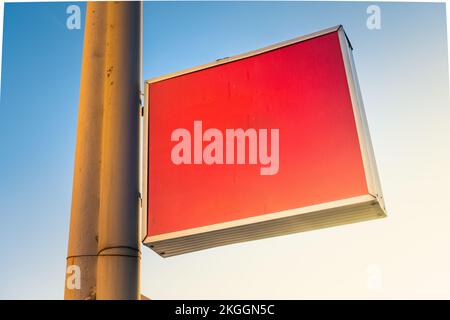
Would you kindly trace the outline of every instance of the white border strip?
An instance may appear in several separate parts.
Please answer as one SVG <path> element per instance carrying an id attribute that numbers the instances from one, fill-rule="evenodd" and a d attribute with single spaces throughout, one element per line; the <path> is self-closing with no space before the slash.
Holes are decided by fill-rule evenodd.
<path id="1" fill-rule="evenodd" d="M 363 195 L 355 197 L 324 203 L 272 213 L 264 214 L 248 218 L 240 219 L 222 223 L 215 224 L 207 226 L 188 229 L 154 236 L 150 236 L 145 239 L 144 244 L 149 243 L 172 239 L 216 231 L 245 225 L 249 225 L 267 221 L 269 221 L 320 211 L 359 204 L 369 203 L 377 200 L 371 195 Z"/>
<path id="2" fill-rule="evenodd" d="M 148 85 L 145 81 L 144 86 L 144 106 L 143 104 L 144 112 L 143 139 L 142 154 L 142 162 L 141 171 L 142 175 L 141 179 L 142 183 L 142 188 L 141 195 L 142 201 L 141 214 L 142 218 L 141 227 L 141 233 L 140 237 L 141 241 L 145 241 L 147 237 L 148 231 L 147 220 L 148 222 L 148 172 L 149 168 L 148 163 L 149 141 L 148 135 L 149 129 L 149 118 Z"/>

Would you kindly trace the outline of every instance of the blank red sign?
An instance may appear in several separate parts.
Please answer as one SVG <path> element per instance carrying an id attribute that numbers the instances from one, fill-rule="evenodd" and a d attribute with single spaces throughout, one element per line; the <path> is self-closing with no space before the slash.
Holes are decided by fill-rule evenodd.
<path id="1" fill-rule="evenodd" d="M 362 158 L 345 69 L 337 31 L 252 56 L 158 81 L 147 83 L 149 120 L 148 131 L 148 186 L 147 235 L 152 236 L 246 218 L 363 195 L 368 193 Z M 272 175 L 260 175 L 261 164 L 174 164 L 170 154 L 177 142 L 171 141 L 172 132 L 179 128 L 187 129 L 193 135 L 193 121 L 202 121 L 203 132 L 209 128 L 215 128 L 224 133 L 228 129 L 279 129 L 279 171 Z M 203 142 L 201 147 L 206 147 L 209 142 Z"/>

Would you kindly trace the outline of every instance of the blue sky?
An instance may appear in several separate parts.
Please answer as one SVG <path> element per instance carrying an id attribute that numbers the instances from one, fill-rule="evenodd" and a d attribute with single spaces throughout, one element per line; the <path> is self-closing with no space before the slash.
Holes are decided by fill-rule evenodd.
<path id="1" fill-rule="evenodd" d="M 146 2 L 144 6 L 143 75 L 146 79 L 258 48 L 342 23 L 354 47 L 354 56 L 389 214 L 389 219 L 223 247 L 164 260 L 143 246 L 142 271 L 142 292 L 153 298 L 247 298 L 445 297 L 449 298 L 450 260 L 442 256 L 450 240 L 446 227 L 450 222 L 445 190 L 448 185 L 450 153 L 448 144 L 450 115 L 445 12 L 445 4 L 381 3 L 381 30 L 369 30 L 366 25 L 368 3 L 296 2 L 196 2 Z M 68 3 L 9 3 L 5 4 L 0 116 L 0 298 L 62 298 L 69 222 L 83 34 L 83 30 L 67 30 L 66 23 Z M 383 287 L 377 291 L 369 290 L 366 284 L 369 269 L 375 265 L 383 276 Z M 84 16 L 84 3 L 77 3 Z"/>

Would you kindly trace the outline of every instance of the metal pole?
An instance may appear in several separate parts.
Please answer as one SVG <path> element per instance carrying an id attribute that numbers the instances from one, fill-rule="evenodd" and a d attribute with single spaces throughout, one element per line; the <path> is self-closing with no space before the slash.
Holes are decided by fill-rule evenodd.
<path id="1" fill-rule="evenodd" d="M 68 247 L 67 268 L 64 298 L 69 299 L 87 299 L 95 297 L 97 256 L 98 249 L 97 244 L 97 233 L 99 205 L 102 133 L 103 95 L 103 85 L 105 58 L 106 12 L 107 4 L 103 2 L 89 2 L 87 5 L 80 89 L 77 135 L 70 226 Z"/>
<path id="2" fill-rule="evenodd" d="M 99 235 L 97 269 L 97 299 L 139 299 L 139 267 L 140 254 L 138 206 L 139 196 L 138 174 L 139 130 L 139 105 L 140 81 L 141 15 L 142 7 L 141 2 L 108 2 L 107 19 L 106 46 L 104 101 L 105 102 L 103 116 L 101 181 L 99 219 Z"/>

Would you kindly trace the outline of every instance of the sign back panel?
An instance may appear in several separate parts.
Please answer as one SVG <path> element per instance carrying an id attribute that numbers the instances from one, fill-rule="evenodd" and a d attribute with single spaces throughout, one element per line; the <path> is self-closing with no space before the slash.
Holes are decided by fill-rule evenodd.
<path id="1" fill-rule="evenodd" d="M 266 48 L 152 80 L 146 82 L 146 136 L 145 147 L 144 242 L 164 257 L 225 244 L 358 221 L 384 216 L 384 208 L 359 90 L 353 68 L 350 47 L 342 27 L 336 27 Z"/>

